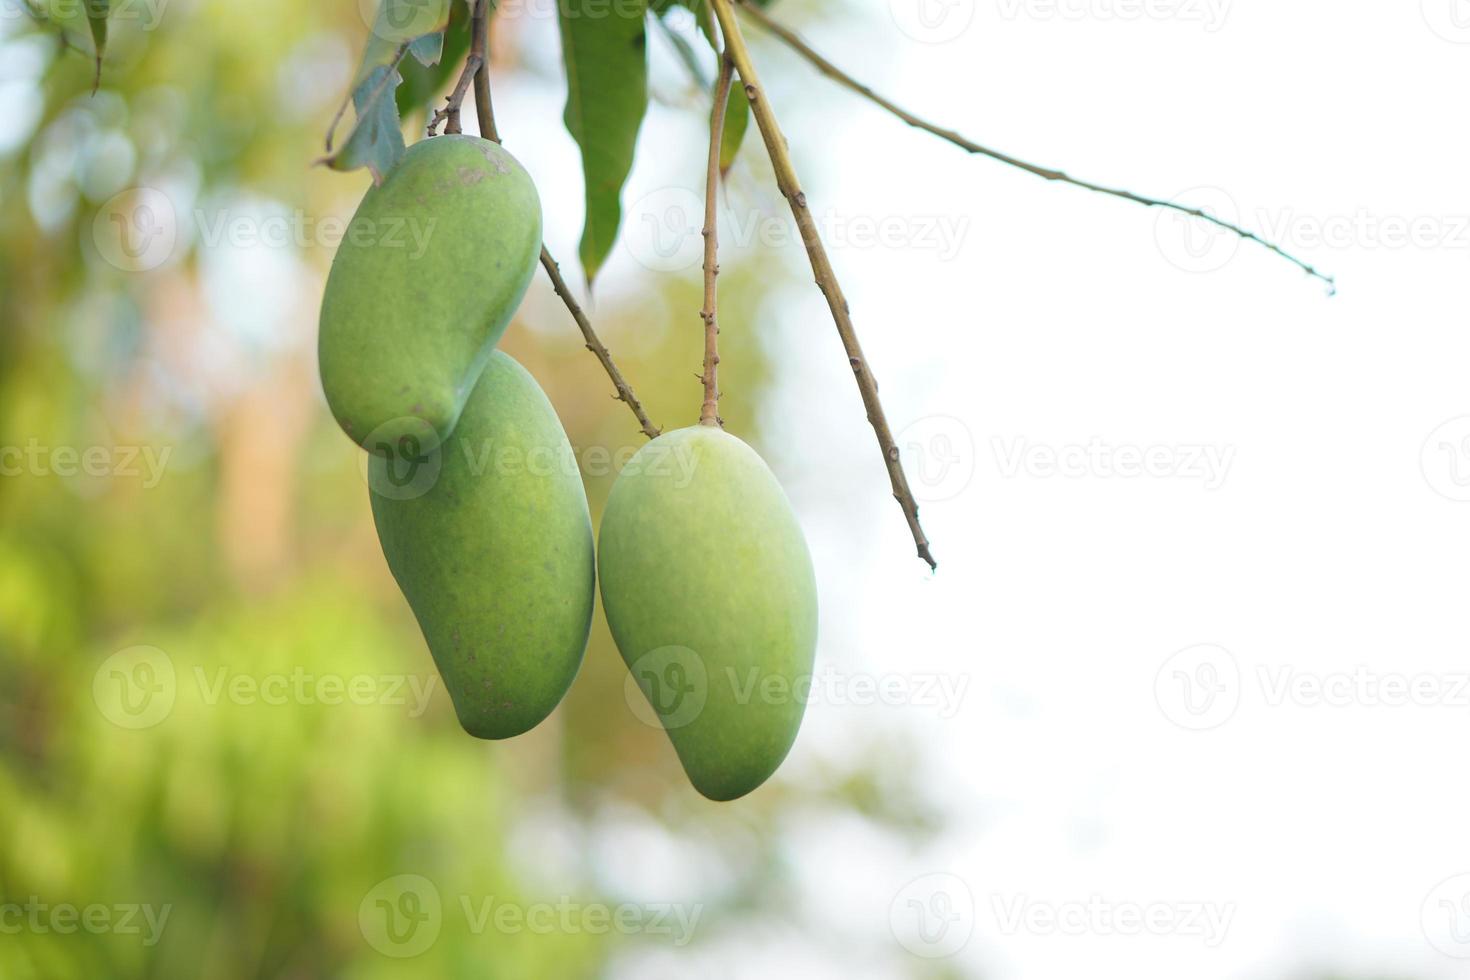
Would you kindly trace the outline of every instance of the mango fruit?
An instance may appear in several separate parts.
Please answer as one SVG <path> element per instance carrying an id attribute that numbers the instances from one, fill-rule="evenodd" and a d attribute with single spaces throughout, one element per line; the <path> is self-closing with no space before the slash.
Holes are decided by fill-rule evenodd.
<path id="1" fill-rule="evenodd" d="M 485 740 L 508 738 L 533 728 L 557 706 L 574 678 L 586 648 L 594 602 L 595 574 L 593 534 L 587 501 L 576 459 L 555 411 L 534 378 L 509 355 L 493 351 L 452 434 L 438 446 L 425 449 L 406 436 L 390 456 L 368 456 L 372 511 L 387 564 L 412 608 L 464 730 Z"/>
<path id="2" fill-rule="evenodd" d="M 527 289 L 539 258 L 542 236 L 541 209 L 534 183 L 518 162 L 497 143 L 466 135 L 444 135 L 414 143 L 381 185 L 370 188 L 347 227 L 329 273 L 320 313 L 319 364 L 325 398 L 340 427 L 357 443 L 375 454 L 387 454 L 402 436 L 410 434 L 427 446 L 444 440 L 453 429 L 481 371 Z"/>
<path id="3" fill-rule="evenodd" d="M 635 683 L 665 729 L 692 784 L 703 796 L 719 801 L 735 799 L 758 787 L 776 770 L 793 745 L 810 691 L 817 632 L 816 587 L 810 556 L 797 519 L 778 481 L 757 453 L 738 438 L 716 427 L 699 425 L 666 433 L 642 447 L 618 475 L 607 502 L 598 538 L 598 573 L 605 614 L 615 641 Z"/>

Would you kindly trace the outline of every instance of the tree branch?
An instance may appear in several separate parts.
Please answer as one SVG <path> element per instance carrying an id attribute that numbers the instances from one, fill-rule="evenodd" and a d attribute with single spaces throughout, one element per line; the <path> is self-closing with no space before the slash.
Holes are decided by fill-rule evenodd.
<path id="1" fill-rule="evenodd" d="M 653 425 L 638 399 L 614 363 L 608 350 L 597 337 L 587 317 L 575 300 L 560 273 L 558 264 L 543 245 L 541 260 L 556 293 L 563 301 L 583 334 L 587 349 L 596 355 L 612 381 L 616 390 L 615 399 L 626 403 L 637 419 L 644 435 L 651 439 L 658 437 L 662 430 Z"/>
<path id="2" fill-rule="evenodd" d="M 495 123 L 490 89 L 488 44 L 489 18 L 491 6 L 490 0 L 476 0 L 471 26 L 471 44 L 470 59 L 478 58 L 474 79 L 474 87 L 478 125 L 482 136 L 497 143 L 501 143 Z"/>
<path id="3" fill-rule="evenodd" d="M 943 128 L 905 110 L 846 73 L 813 49 L 797 34 L 774 20 L 763 10 L 745 0 L 735 0 L 746 15 L 760 24 L 827 77 L 879 106 L 909 125 L 941 138 L 973 154 L 984 156 L 1050 181 L 1055 181 L 1150 207 L 1164 208 L 1206 221 L 1243 239 L 1254 242 L 1301 268 L 1305 273 L 1326 283 L 1331 296 L 1336 291 L 1335 279 L 1289 253 L 1276 244 L 1244 228 L 1216 217 L 1202 210 L 1139 195 L 1129 191 L 1107 187 L 1072 177 L 1060 170 L 1035 165 L 973 142 L 955 131 Z"/>
<path id="4" fill-rule="evenodd" d="M 463 70 L 452 92 L 446 99 L 445 107 L 435 110 L 427 124 L 427 136 L 433 137 L 440 122 L 444 122 L 444 133 L 449 134 L 462 134 L 461 115 L 462 102 L 474 76 L 484 59 L 480 54 L 471 52 L 468 56 Z"/>
<path id="5" fill-rule="evenodd" d="M 851 320 L 849 309 L 819 235 L 772 107 L 765 97 L 733 9 L 732 0 L 710 0 L 723 32 L 727 54 L 738 70 L 773 167 L 780 190 L 787 199 L 804 242 L 816 281 L 826 298 L 856 380 L 870 422 L 882 452 L 895 498 L 903 509 L 919 555 L 933 570 L 936 566 L 918 518 L 918 508 L 903 471 L 898 450 L 879 399 L 877 382 L 870 373 Z"/>
<path id="6" fill-rule="evenodd" d="M 661 430 L 653 425 L 631 388 L 615 365 L 607 348 L 598 338 L 588 318 L 576 301 L 561 274 L 558 264 L 543 243 L 540 259 L 557 295 L 561 298 L 582 333 L 587 349 L 597 357 L 612 381 L 617 393 L 614 397 L 626 403 L 637 419 L 643 433 L 650 439 L 656 438 Z M 474 77 L 474 85 L 477 120 L 481 136 L 497 143 L 501 142 L 495 122 L 490 91 L 488 47 L 488 0 L 477 0 L 472 25 L 472 44 L 469 59 L 480 58 Z"/>
<path id="7" fill-rule="evenodd" d="M 718 352 L 717 293 L 717 195 L 720 173 L 721 143 L 728 101 L 733 80 L 734 64 L 728 56 L 722 56 L 720 70 L 714 91 L 714 102 L 711 113 L 710 136 L 706 178 L 704 228 L 702 233 L 704 238 L 704 305 L 701 316 L 704 326 L 704 357 L 702 378 L 704 397 L 699 420 L 701 425 L 722 426 L 724 421 L 718 416 L 718 398 L 717 367 L 720 361 Z"/>

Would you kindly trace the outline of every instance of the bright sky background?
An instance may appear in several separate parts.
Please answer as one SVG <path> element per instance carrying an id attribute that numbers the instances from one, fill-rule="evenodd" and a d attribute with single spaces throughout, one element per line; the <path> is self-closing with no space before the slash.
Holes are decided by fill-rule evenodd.
<path id="1" fill-rule="evenodd" d="M 908 129 L 762 43 L 758 47 L 815 210 L 906 232 L 896 247 L 847 239 L 831 249 L 895 428 L 930 481 L 915 481 L 940 568 L 932 578 L 914 556 L 820 295 L 812 288 L 773 296 L 767 310 L 785 368 L 763 444 L 798 507 L 814 552 L 824 607 L 820 664 L 841 677 L 813 706 L 784 778 L 899 730 L 921 746 L 922 784 L 949 812 L 950 829 L 932 850 L 911 854 L 852 819 L 792 826 L 811 914 L 852 945 L 848 963 L 730 948 L 710 964 L 720 975 L 759 976 L 798 962 L 804 976 L 890 976 L 916 968 L 913 954 L 949 953 L 964 973 L 1024 980 L 1086 975 L 1199 980 L 1327 974 L 1461 977 L 1470 953 L 1470 878 L 1440 884 L 1470 871 L 1469 792 L 1460 760 L 1470 708 L 1465 606 L 1470 519 L 1469 199 L 1463 101 L 1470 77 L 1470 4 L 1439 0 L 1354 4 L 1285 0 L 1072 0 L 873 0 L 860 11 L 803 26 L 808 41 L 902 104 L 997 148 L 1101 182 L 1225 210 L 1339 278 L 1336 298 L 1282 259 L 1159 213 L 1020 174 Z M 641 215 L 666 216 L 670 187 L 697 188 L 699 160 L 669 159 L 674 138 L 697 144 L 698 120 L 666 110 L 651 117 L 628 201 L 620 288 L 635 289 Z M 1094 440 L 1109 453 L 1159 448 L 1152 475 L 1127 477 L 1092 459 L 1048 476 L 1047 453 L 1071 463 Z M 732 196 L 783 215 L 756 154 L 747 152 Z M 885 678 L 907 693 L 896 706 L 843 704 L 855 675 Z M 580 215 L 548 215 L 553 250 L 572 255 Z M 1118 934 L 1103 915 L 1156 915 L 1165 934 Z M 952 718 L 921 685 L 943 681 L 964 691 Z M 532 164 L 576 173 L 569 145 Z M 952 255 L 932 244 L 941 223 L 963 229 Z M 1394 683 L 1412 681 L 1425 705 L 1391 703 Z M 558 111 L 553 92 L 541 108 L 521 99 L 513 114 Z"/>

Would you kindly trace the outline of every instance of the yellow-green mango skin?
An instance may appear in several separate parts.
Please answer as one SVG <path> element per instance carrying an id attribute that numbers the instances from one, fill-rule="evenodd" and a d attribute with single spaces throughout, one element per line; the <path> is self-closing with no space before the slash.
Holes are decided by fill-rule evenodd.
<path id="1" fill-rule="evenodd" d="M 339 425 L 358 445 L 381 454 L 407 432 L 442 441 L 452 430 L 484 364 L 523 297 L 537 265 L 542 239 L 541 207 L 533 182 L 517 161 L 496 143 L 467 135 L 444 135 L 414 143 L 381 185 L 370 188 L 345 231 L 327 280 L 320 314 L 319 367 L 326 400 Z"/>
<path id="2" fill-rule="evenodd" d="M 618 648 L 640 689 L 665 727 L 694 788 L 713 801 L 733 800 L 755 789 L 777 769 L 793 745 L 810 690 L 817 634 L 816 586 L 810 556 L 801 529 L 784 491 L 758 454 L 738 438 L 716 427 L 700 425 L 663 434 L 642 448 L 621 472 L 610 494 L 598 536 L 598 575 L 605 614 Z"/>
<path id="3" fill-rule="evenodd" d="M 388 468 L 401 462 L 374 455 L 368 458 L 372 511 L 385 558 L 416 617 L 464 729 L 478 738 L 503 739 L 531 730 L 555 708 L 573 680 L 584 655 L 594 603 L 595 571 L 593 534 L 585 491 L 572 449 L 550 402 L 529 372 L 503 352 L 494 351 L 452 435 L 433 453 L 419 482 L 405 491 L 385 481 Z"/>

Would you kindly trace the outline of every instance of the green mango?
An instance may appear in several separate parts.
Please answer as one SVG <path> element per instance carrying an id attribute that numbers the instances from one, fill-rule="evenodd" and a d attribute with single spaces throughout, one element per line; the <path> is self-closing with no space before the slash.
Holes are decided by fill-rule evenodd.
<path id="1" fill-rule="evenodd" d="M 700 794 L 717 801 L 736 799 L 758 787 L 775 771 L 793 745 L 810 691 L 817 632 L 816 588 L 810 556 L 796 517 L 778 481 L 756 452 L 736 437 L 712 426 L 698 425 L 664 434 L 641 448 L 620 473 L 609 495 L 598 538 L 598 570 L 603 606 L 612 635 L 638 689 L 669 736 L 688 777 Z M 636 691 L 629 701 L 642 710 Z"/>
<path id="2" fill-rule="evenodd" d="M 519 163 L 497 143 L 465 135 L 445 135 L 414 143 L 381 185 L 369 189 L 346 230 L 327 280 L 320 314 L 319 367 L 326 400 L 336 420 L 354 441 L 375 453 L 386 453 L 406 434 L 431 442 L 446 438 L 453 429 L 488 356 L 498 342 L 531 281 L 542 246 L 541 208 L 534 184 Z"/>
<path id="3" fill-rule="evenodd" d="M 594 602 L 595 574 L 593 535 L 586 497 L 576 459 L 552 405 L 529 372 L 504 352 L 494 351 L 470 396 L 456 429 L 442 444 L 427 448 L 405 435 L 390 455 L 367 457 L 373 517 L 388 566 L 413 610 L 464 729 L 478 738 L 503 739 L 531 730 L 557 706 L 575 676 L 586 648 Z"/>

